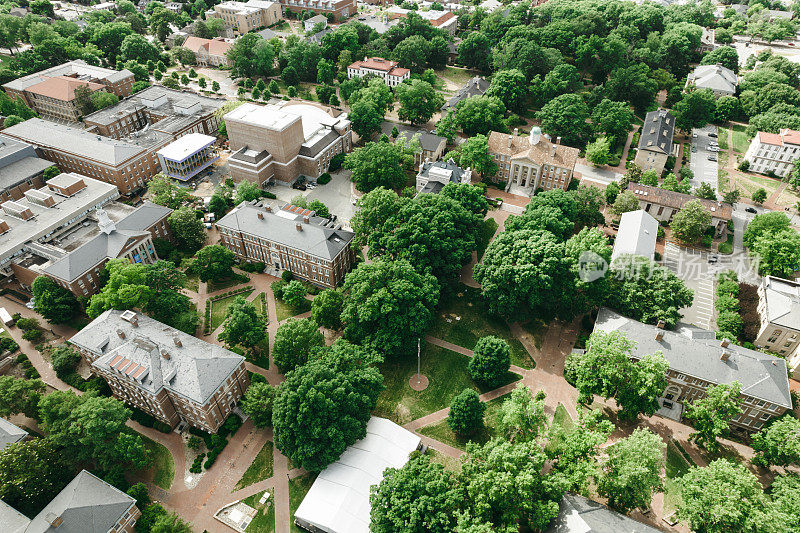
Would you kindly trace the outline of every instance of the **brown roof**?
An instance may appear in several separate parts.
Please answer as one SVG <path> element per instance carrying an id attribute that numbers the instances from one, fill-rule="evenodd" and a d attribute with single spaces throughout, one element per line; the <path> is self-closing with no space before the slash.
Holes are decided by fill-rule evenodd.
<path id="1" fill-rule="evenodd" d="M 512 135 L 492 131 L 488 139 L 489 152 L 508 155 L 513 159 L 527 158 L 539 164 L 546 164 L 573 170 L 580 152 L 579 149 L 559 144 L 555 144 L 541 136 L 536 144 L 531 145 L 529 135 L 523 136 Z M 555 153 L 551 150 L 555 146 Z M 509 138 L 511 142 L 509 147 Z"/>
<path id="2" fill-rule="evenodd" d="M 206 39 L 193 36 L 189 36 L 184 42 L 182 46 L 196 54 L 202 49 L 206 50 L 210 56 L 225 56 L 232 45 L 221 39 Z"/>
<path id="3" fill-rule="evenodd" d="M 777 134 L 765 132 L 758 132 L 761 143 L 766 144 L 781 146 L 785 143 L 796 145 L 800 145 L 800 132 L 784 128 Z"/>
<path id="4" fill-rule="evenodd" d="M 72 101 L 75 97 L 75 89 L 82 86 L 86 86 L 93 92 L 105 88 L 103 84 L 82 80 L 66 76 L 56 76 L 45 80 L 32 86 L 27 89 L 31 93 L 64 101 Z"/>
<path id="5" fill-rule="evenodd" d="M 686 202 L 693 200 L 698 200 L 705 209 L 711 213 L 712 217 L 724 220 L 731 220 L 732 216 L 732 206 L 726 203 L 699 198 L 689 194 L 680 193 L 638 183 L 630 183 L 628 188 L 638 199 L 658 205 L 669 207 L 676 209 L 681 209 Z"/>
<path id="6" fill-rule="evenodd" d="M 382 58 L 375 57 L 371 58 L 366 58 L 362 61 L 357 61 L 351 64 L 349 68 L 357 69 L 364 68 L 388 72 L 394 69 L 399 64 L 395 61 L 387 60 Z"/>

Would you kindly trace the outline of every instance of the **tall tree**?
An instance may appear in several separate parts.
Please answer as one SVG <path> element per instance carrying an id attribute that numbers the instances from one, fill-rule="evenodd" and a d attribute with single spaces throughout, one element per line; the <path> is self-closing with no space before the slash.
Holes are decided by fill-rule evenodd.
<path id="1" fill-rule="evenodd" d="M 184 206 L 176 210 L 170 215 L 168 219 L 171 229 L 179 247 L 186 252 L 194 252 L 200 249 L 205 242 L 206 238 L 205 229 L 202 222 L 196 215 L 194 210 Z"/>
<path id="2" fill-rule="evenodd" d="M 529 388 L 520 383 L 511 393 L 507 400 L 502 403 L 497 426 L 505 437 L 511 442 L 530 441 L 540 436 L 547 427 L 547 417 L 544 410 L 544 392 L 540 391 L 534 396 Z"/>
<path id="3" fill-rule="evenodd" d="M 428 122 L 433 115 L 441 108 L 444 103 L 443 97 L 435 91 L 433 87 L 427 82 L 420 80 L 413 80 L 409 83 L 403 83 L 396 87 L 395 92 L 398 101 L 400 105 L 398 109 L 398 117 L 402 120 L 410 122 L 412 124 L 419 124 Z"/>
<path id="4" fill-rule="evenodd" d="M 406 176 L 403 166 L 403 151 L 401 147 L 388 142 L 369 142 L 364 147 L 358 148 L 346 156 L 344 166 L 352 171 L 351 179 L 355 184 L 356 188 L 363 192 L 368 192 L 378 187 L 383 187 L 395 189 L 402 187 L 406 180 Z"/>
<path id="5" fill-rule="evenodd" d="M 0 376 L 0 416 L 5 417 L 9 417 L 16 414 L 21 413 L 30 418 L 39 419 L 38 404 L 46 389 L 44 382 L 39 379 L 29 380 L 7 375 L 5 376 Z"/>
<path id="6" fill-rule="evenodd" d="M 308 360 L 314 348 L 324 347 L 324 337 L 320 331 L 318 326 L 312 319 L 294 319 L 281 324 L 277 330 L 273 347 L 273 357 L 276 365 L 281 372 L 285 373 L 305 364 Z"/>
<path id="7" fill-rule="evenodd" d="M 36 439 L 7 445 L 0 452 L 0 500 L 28 516 L 35 516 L 69 481 L 73 473 L 63 451 L 48 439 Z"/>
<path id="8" fill-rule="evenodd" d="M 698 400 L 686 404 L 686 417 L 693 422 L 696 432 L 690 435 L 690 439 L 694 440 L 699 445 L 715 451 L 718 446 L 717 438 L 723 435 L 728 431 L 731 420 L 742 411 L 741 405 L 742 401 L 740 397 L 741 385 L 738 381 L 731 384 L 710 385 L 706 392 L 706 396 Z"/>
<path id="9" fill-rule="evenodd" d="M 800 464 L 800 421 L 790 416 L 785 416 L 772 422 L 753 436 L 753 448 L 756 452 L 755 462 L 763 466 L 777 465 L 782 466 L 787 466 L 791 464 Z"/>
<path id="10" fill-rule="evenodd" d="M 579 145 L 584 144 L 588 136 L 589 126 L 587 122 L 590 116 L 588 107 L 580 95 L 570 93 L 557 96 L 544 105 L 537 115 L 541 122 L 542 130 L 554 137 L 561 137 L 566 144 Z"/>
<path id="11" fill-rule="evenodd" d="M 485 135 L 479 134 L 469 138 L 461 144 L 460 157 L 459 164 L 464 168 L 470 168 L 476 172 L 480 177 L 491 176 L 497 173 L 497 165 L 488 151 L 488 139 Z"/>
<path id="12" fill-rule="evenodd" d="M 272 425 L 272 417 L 273 407 L 276 391 L 272 386 L 265 382 L 253 382 L 248 388 L 242 399 L 241 405 L 242 411 L 252 419 L 255 427 L 266 427 Z"/>
<path id="13" fill-rule="evenodd" d="M 79 307 L 78 301 L 72 293 L 59 285 L 53 280 L 46 276 L 39 276 L 32 282 L 31 287 L 33 295 L 34 309 L 50 322 L 56 324 L 60 324 L 69 321 L 75 314 Z"/>
<path id="14" fill-rule="evenodd" d="M 508 109 L 516 113 L 521 113 L 525 111 L 528 94 L 528 84 L 524 74 L 518 69 L 512 69 L 498 71 L 493 75 L 490 86 L 486 93 L 487 96 L 499 98 Z"/>
<path id="15" fill-rule="evenodd" d="M 646 429 L 637 428 L 630 436 L 615 443 L 608 448 L 608 458 L 602 466 L 603 474 L 599 481 L 598 490 L 600 494 L 609 498 L 609 505 L 625 514 L 637 507 L 648 508 L 653 495 L 661 486 L 660 472 L 664 466 L 664 457 L 666 446 L 660 436 Z"/>
<path id="16" fill-rule="evenodd" d="M 699 241 L 703 236 L 711 221 L 711 215 L 703 206 L 699 200 L 691 200 L 685 204 L 673 218 L 671 226 L 674 235 L 682 241 L 689 244 L 693 244 Z"/>
<path id="17" fill-rule="evenodd" d="M 589 491 L 590 480 L 598 478 L 598 466 L 597 459 L 601 452 L 601 445 L 607 442 L 608 438 L 614 429 L 614 425 L 598 410 L 579 410 L 579 417 L 574 427 L 566 427 L 560 424 L 553 424 L 550 429 L 548 445 L 545 450 L 549 460 L 553 461 L 553 470 L 566 480 L 567 489 L 585 494 Z"/>
<path id="18" fill-rule="evenodd" d="M 470 360 L 468 367 L 470 375 L 473 380 L 486 386 L 492 388 L 499 386 L 505 378 L 509 370 L 511 361 L 510 356 L 510 347 L 504 339 L 489 335 L 480 338 L 475 346 L 473 356 Z"/>
<path id="19" fill-rule="evenodd" d="M 253 303 L 249 302 L 243 297 L 238 297 L 228 309 L 227 316 L 223 324 L 223 331 L 218 335 L 218 339 L 224 342 L 230 347 L 241 346 L 248 348 L 254 348 L 266 338 L 266 324 L 263 318 L 259 316 Z"/>
<path id="20" fill-rule="evenodd" d="M 448 425 L 452 431 L 458 435 L 469 435 L 473 434 L 484 427 L 484 422 L 483 417 L 487 406 L 481 401 L 477 392 L 472 389 L 465 389 L 460 393 L 454 397 L 451 403 L 447 421 Z"/>
<path id="21" fill-rule="evenodd" d="M 199 276 L 201 281 L 205 282 L 212 280 L 217 281 L 232 276 L 233 272 L 232 268 L 235 260 L 235 254 L 221 245 L 211 245 L 198 250 L 193 260 L 192 268 Z"/>
<path id="22" fill-rule="evenodd" d="M 344 300 L 341 292 L 335 289 L 327 289 L 318 294 L 311 303 L 311 317 L 319 326 L 331 329 L 340 329 L 341 325 L 341 314 Z"/>

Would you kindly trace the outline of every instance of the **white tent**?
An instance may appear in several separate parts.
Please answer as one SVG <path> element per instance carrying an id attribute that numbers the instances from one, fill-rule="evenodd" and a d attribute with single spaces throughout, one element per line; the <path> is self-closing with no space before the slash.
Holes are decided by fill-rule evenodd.
<path id="1" fill-rule="evenodd" d="M 370 511 L 369 499 L 370 487 L 379 483 L 386 468 L 401 468 L 408 460 L 409 454 L 420 447 L 420 437 L 383 418 L 371 417 L 367 425 L 367 436 L 347 448 L 339 459 L 321 472 L 295 513 L 295 522 L 306 529 L 331 533 L 369 533 Z"/>

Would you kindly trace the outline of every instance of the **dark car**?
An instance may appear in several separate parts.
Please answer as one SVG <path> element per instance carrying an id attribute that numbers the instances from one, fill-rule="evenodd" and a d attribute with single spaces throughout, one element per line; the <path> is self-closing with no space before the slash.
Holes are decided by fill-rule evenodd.
<path id="1" fill-rule="evenodd" d="M 746 209 L 745 207 L 745 211 L 749 213 L 757 213 L 757 210 L 755 208 L 751 207 L 747 207 Z"/>
<path id="2" fill-rule="evenodd" d="M 305 184 L 299 183 L 294 183 L 291 187 L 297 190 L 303 191 L 307 190 L 307 186 Z"/>
<path id="3" fill-rule="evenodd" d="M 718 137 L 717 133 L 712 133 L 714 132 L 710 133 L 709 132 L 708 136 L 711 137 L 715 138 Z"/>
<path id="4" fill-rule="evenodd" d="M 718 256 L 716 255 L 712 255 L 708 257 L 708 263 L 713 264 L 714 264 L 718 262 Z"/>

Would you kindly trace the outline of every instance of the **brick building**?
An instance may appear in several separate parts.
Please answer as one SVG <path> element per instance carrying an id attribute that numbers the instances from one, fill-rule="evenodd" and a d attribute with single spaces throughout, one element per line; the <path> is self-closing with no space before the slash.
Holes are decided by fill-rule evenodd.
<path id="1" fill-rule="evenodd" d="M 349 152 L 352 147 L 351 126 L 346 113 L 315 104 L 299 101 L 282 101 L 278 100 L 263 106 L 250 103 L 245 103 L 224 116 L 230 148 L 233 152 L 227 160 L 233 180 L 238 182 L 245 178 L 260 185 L 270 182 L 288 186 L 303 175 L 315 178 L 327 171 L 331 158 L 337 154 Z"/>
<path id="2" fill-rule="evenodd" d="M 782 178 L 786 177 L 793 169 L 795 160 L 800 156 L 800 131 L 791 130 L 783 127 L 778 133 L 758 132 L 752 140 L 745 155 L 745 159 L 750 163 L 749 171 L 765 174 L 771 172 Z"/>
<path id="3" fill-rule="evenodd" d="M 732 205 L 722 202 L 699 198 L 689 194 L 680 193 L 638 183 L 630 183 L 628 189 L 638 198 L 640 207 L 659 221 L 670 221 L 677 212 L 689 201 L 698 201 L 711 216 L 712 224 L 719 234 L 726 229 L 728 221 L 732 219 Z"/>
<path id="4" fill-rule="evenodd" d="M 357 14 L 358 10 L 355 0 L 280 0 L 280 4 L 284 10 L 296 13 L 307 11 L 325 15 L 329 13 L 332 15 L 334 21 L 341 22 Z"/>
<path id="5" fill-rule="evenodd" d="M 222 2 L 206 12 L 206 18 L 220 18 L 233 28 L 235 34 L 242 35 L 258 29 L 272 25 L 283 19 L 281 5 L 277 2 L 258 0 L 250 0 L 246 2 L 232 1 Z"/>
<path id="6" fill-rule="evenodd" d="M 232 413 L 250 383 L 243 357 L 224 348 L 201 340 L 134 311 L 109 310 L 102 314 L 69 340 L 91 365 L 92 371 L 107 381 L 115 397 L 151 415 L 173 427 L 183 422 L 214 434 Z"/>
<path id="7" fill-rule="evenodd" d="M 687 401 L 691 402 L 703 399 L 709 386 L 738 382 L 741 386 L 742 412 L 731 421 L 732 429 L 742 432 L 753 432 L 758 430 L 766 423 L 792 409 L 786 361 L 780 358 L 735 345 L 724 339 L 718 341 L 715 332 L 680 323 L 675 331 L 666 330 L 658 326 L 648 325 L 625 317 L 606 308 L 601 308 L 593 331 L 620 332 L 635 343 L 633 358 L 638 360 L 646 355 L 661 352 L 669 365 L 667 373 L 667 386 L 659 400 L 661 407 L 657 414 L 680 421 Z"/>
<path id="8" fill-rule="evenodd" d="M 794 371 L 800 364 L 800 352 L 798 348 L 800 344 L 800 282 L 769 276 L 765 276 L 758 289 L 759 301 L 758 310 L 760 321 L 759 331 L 754 343 L 757 347 L 766 349 L 787 358 L 790 368 Z"/>
<path id="9" fill-rule="evenodd" d="M 547 136 L 543 136 L 538 127 L 533 127 L 528 136 L 519 136 L 516 128 L 513 135 L 491 131 L 488 140 L 488 149 L 498 168 L 494 181 L 501 180 L 507 182 L 506 191 L 516 194 L 531 196 L 539 189 L 548 190 L 558 188 L 566 190 L 572 178 L 579 153 L 578 149 L 566 146 L 560 144 L 560 137 L 554 144 Z"/>
<path id="10" fill-rule="evenodd" d="M 636 155 L 634 161 L 642 170 L 655 170 L 659 175 L 663 172 L 668 158 L 673 153 L 673 139 L 675 127 L 675 117 L 666 110 L 660 109 L 646 114 L 642 127 Z"/>
<path id="11" fill-rule="evenodd" d="M 238 259 L 255 262 L 262 262 L 277 271 L 288 270 L 295 276 L 306 280 L 318 286 L 331 287 L 337 286 L 353 265 L 354 255 L 350 244 L 354 236 L 352 232 L 341 229 L 341 225 L 325 218 L 317 217 L 314 212 L 291 205 L 286 205 L 280 210 L 265 201 L 242 203 L 218 221 L 216 225 L 221 237 L 220 244 L 234 252 Z"/>
<path id="12" fill-rule="evenodd" d="M 10 138 L 0 138 L 0 202 L 11 200 L 18 200 L 23 198 L 25 191 L 35 188 L 40 188 L 45 186 L 43 174 L 46 169 L 54 165 L 50 162 L 39 157 L 32 145 L 14 140 Z"/>
<path id="13" fill-rule="evenodd" d="M 457 16 L 450 11 L 444 10 L 437 10 L 431 9 L 426 11 L 418 10 L 413 11 L 394 5 L 388 8 L 387 12 L 390 18 L 394 19 L 407 17 L 409 12 L 413 12 L 429 22 L 433 27 L 441 29 L 447 32 L 450 37 L 455 37 L 455 33 L 457 28 Z"/>
<path id="14" fill-rule="evenodd" d="M 356 77 L 360 78 L 370 74 L 380 77 L 390 87 L 395 87 L 410 77 L 410 69 L 398 67 L 398 62 L 376 57 L 370 58 L 365 57 L 363 61 L 357 61 L 348 66 L 347 70 L 348 78 L 351 79 Z"/>
<path id="15" fill-rule="evenodd" d="M 79 86 L 87 86 L 92 92 L 103 90 L 123 98 L 131 94 L 134 81 L 134 74 L 127 70 L 118 71 L 90 65 L 81 60 L 74 60 L 3 84 L 6 93 L 13 98 L 20 97 L 41 116 L 61 120 L 75 121 L 74 89 Z"/>
<path id="16" fill-rule="evenodd" d="M 194 36 L 190 36 L 180 45 L 195 54 L 196 61 L 199 66 L 207 66 L 227 68 L 231 67 L 232 63 L 226 55 L 231 48 L 231 44 L 221 38 L 207 39 Z"/>

